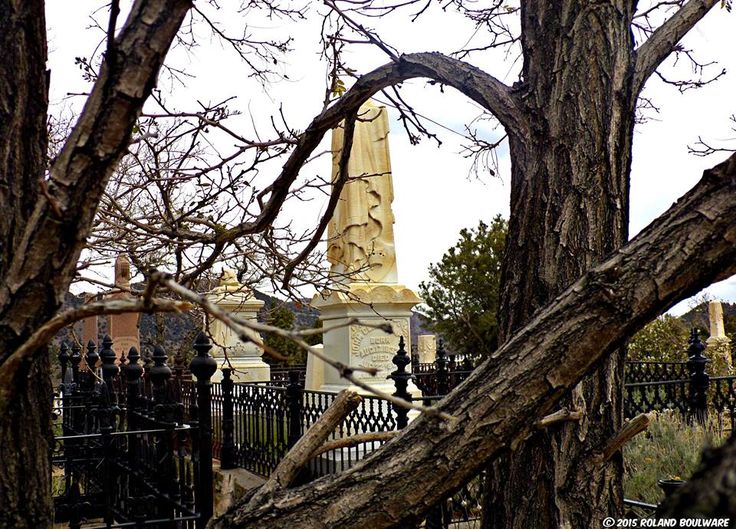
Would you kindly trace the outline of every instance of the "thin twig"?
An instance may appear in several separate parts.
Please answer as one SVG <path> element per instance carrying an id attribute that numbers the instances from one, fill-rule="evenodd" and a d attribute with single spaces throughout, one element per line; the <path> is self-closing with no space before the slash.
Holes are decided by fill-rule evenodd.
<path id="1" fill-rule="evenodd" d="M 578 410 L 571 410 L 566 407 L 546 416 L 536 423 L 537 429 L 542 429 L 561 422 L 570 421 L 578 421 L 583 417 L 583 413 Z"/>
<path id="2" fill-rule="evenodd" d="M 161 282 L 170 290 L 183 298 L 199 305 L 208 313 L 235 331 L 241 340 L 254 343 L 259 347 L 266 349 L 262 340 L 246 331 L 270 332 L 292 340 L 303 349 L 321 360 L 335 369 L 341 377 L 349 381 L 354 385 L 377 397 L 388 401 L 394 405 L 401 408 L 418 411 L 429 416 L 437 417 L 450 422 L 454 422 L 455 418 L 434 408 L 427 407 L 406 401 L 379 390 L 353 376 L 354 372 L 364 372 L 374 376 L 378 373 L 378 369 L 370 367 L 350 366 L 342 363 L 331 358 L 318 349 L 306 343 L 297 331 L 290 331 L 252 321 L 239 320 L 210 301 L 206 297 L 188 289 L 175 281 L 168 274 Z M 384 324 L 373 324 L 360 321 L 360 325 L 386 330 Z"/>
<path id="3" fill-rule="evenodd" d="M 311 457 L 316 457 L 329 451 L 352 447 L 361 444 L 371 442 L 385 442 L 392 439 L 398 435 L 401 431 L 387 431 L 383 432 L 367 432 L 329 441 L 323 444 Z"/>

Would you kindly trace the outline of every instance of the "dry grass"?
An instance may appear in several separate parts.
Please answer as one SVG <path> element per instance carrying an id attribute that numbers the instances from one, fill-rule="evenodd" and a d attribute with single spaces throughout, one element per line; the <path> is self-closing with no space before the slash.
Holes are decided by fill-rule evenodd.
<path id="1" fill-rule="evenodd" d="M 687 479 L 695 469 L 700 459 L 701 452 L 705 446 L 722 443 L 727 436 L 719 432 L 715 419 L 711 421 L 705 427 L 685 424 L 679 414 L 671 412 L 659 413 L 648 430 L 631 440 L 624 448 L 624 494 L 626 498 L 657 504 L 663 499 L 663 493 L 656 483 L 660 479 Z"/>

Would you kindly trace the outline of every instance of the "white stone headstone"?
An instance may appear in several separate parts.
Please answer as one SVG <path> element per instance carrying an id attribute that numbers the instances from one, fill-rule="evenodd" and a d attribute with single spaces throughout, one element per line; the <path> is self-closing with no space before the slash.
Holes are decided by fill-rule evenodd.
<path id="1" fill-rule="evenodd" d="M 228 367 L 226 357 L 234 371 L 232 377 L 235 382 L 265 381 L 270 380 L 270 366 L 262 360 L 263 350 L 257 346 L 253 342 L 243 343 L 235 332 L 221 321 L 210 316 L 208 326 L 208 331 L 214 343 L 212 352 L 220 367 Z M 208 300 L 227 312 L 231 313 L 241 320 L 257 322 L 257 315 L 264 302 L 253 297 L 252 292 L 243 285 L 238 282 L 234 272 L 226 269 L 221 277 L 219 286 L 209 292 L 206 296 Z M 217 382 L 223 378 L 219 368 L 211 380 Z M 261 339 L 259 334 L 252 330 L 247 332 L 259 343 Z"/>
<path id="2" fill-rule="evenodd" d="M 420 363 L 430 363 L 434 361 L 436 357 L 436 336 L 432 334 L 420 335 L 417 338 L 417 351 Z"/>

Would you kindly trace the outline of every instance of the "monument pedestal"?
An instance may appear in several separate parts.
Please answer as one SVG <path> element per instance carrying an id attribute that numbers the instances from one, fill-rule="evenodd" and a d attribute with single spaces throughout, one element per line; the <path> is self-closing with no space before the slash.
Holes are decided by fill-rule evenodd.
<path id="1" fill-rule="evenodd" d="M 436 337 L 433 333 L 428 335 L 419 335 L 417 338 L 418 343 L 417 348 L 418 359 L 419 363 L 433 363 L 436 358 Z"/>
<path id="2" fill-rule="evenodd" d="M 262 360 L 263 350 L 256 346 L 254 342 L 243 343 L 234 331 L 222 322 L 211 317 L 207 328 L 213 341 L 212 355 L 217 360 L 219 368 L 231 366 L 234 370 L 231 377 L 234 382 L 270 381 L 270 366 Z M 209 301 L 241 320 L 257 321 L 257 314 L 264 302 L 253 297 L 251 292 L 236 280 L 233 272 L 225 270 L 219 286 L 209 292 L 206 296 Z M 262 340 L 256 331 L 250 330 L 246 332 L 257 341 Z M 222 374 L 219 369 L 211 379 L 214 382 L 222 380 Z"/>
<path id="3" fill-rule="evenodd" d="M 407 350 L 411 350 L 410 318 L 412 308 L 422 301 L 412 290 L 402 285 L 373 283 L 350 283 L 342 291 L 331 291 L 315 295 L 310 304 L 321 311 L 320 318 L 326 327 L 343 324 L 340 328 L 326 331 L 323 336 L 324 353 L 331 358 L 348 366 L 377 368 L 377 376 L 358 371 L 353 376 L 381 391 L 393 394 L 395 387 L 392 380 L 386 377 L 397 368 L 391 362 L 399 346 L 399 337 L 404 336 Z M 307 381 L 323 380 L 320 387 L 306 388 L 334 392 L 349 388 L 362 394 L 366 392 L 340 377 L 338 372 L 330 366 L 314 359 L 310 355 L 307 362 Z M 373 326 L 389 324 L 394 334 L 389 334 Z M 421 392 L 410 382 L 409 391 L 413 396 L 420 396 Z M 347 322 L 355 318 L 371 326 Z"/>
<path id="4" fill-rule="evenodd" d="M 725 376 L 733 374 L 733 368 L 731 354 L 731 340 L 726 336 L 725 331 L 722 306 L 720 301 L 714 300 L 708 303 L 710 335 L 706 342 L 708 347 L 707 351 L 711 361 L 709 370 L 709 374 L 717 376 Z"/>
<path id="5" fill-rule="evenodd" d="M 729 376 L 733 374 L 733 368 L 731 354 L 731 343 L 729 338 L 725 336 L 711 336 L 706 340 L 707 348 L 707 353 L 711 361 L 709 368 L 709 374 L 712 376 Z"/>

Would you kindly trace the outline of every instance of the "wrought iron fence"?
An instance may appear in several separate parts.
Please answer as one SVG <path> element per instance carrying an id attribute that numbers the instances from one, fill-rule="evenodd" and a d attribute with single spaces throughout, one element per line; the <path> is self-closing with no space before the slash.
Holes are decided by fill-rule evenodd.
<path id="1" fill-rule="evenodd" d="M 221 460 L 222 468 L 244 468 L 260 476 L 267 477 L 306 430 L 323 414 L 336 398 L 334 393 L 304 390 L 296 372 L 287 385 L 232 384 L 230 369 L 225 369 L 223 383 L 213 385 L 214 455 Z M 388 401 L 370 396 L 364 396 L 361 405 L 349 414 L 333 435 L 334 439 L 365 432 L 391 431 L 396 429 L 396 421 Z M 309 470 L 315 477 L 349 468 L 367 453 L 377 448 L 381 444 L 377 441 L 360 446 L 326 452 L 310 463 Z"/>
<path id="2" fill-rule="evenodd" d="M 447 355 L 442 339 L 440 340 L 437 349 L 435 363 L 412 363 L 413 380 L 424 396 L 446 395 L 468 377 L 473 372 L 473 364 L 469 361 L 459 363 L 455 361 L 455 355 Z"/>
<path id="3" fill-rule="evenodd" d="M 654 411 L 674 410 L 686 415 L 690 408 L 689 395 L 689 380 L 672 380 L 648 382 L 641 382 L 625 384 L 624 413 L 625 418 L 632 418 L 639 414 Z"/>
<path id="4" fill-rule="evenodd" d="M 626 361 L 624 377 L 626 383 L 635 383 L 676 380 L 683 380 L 689 378 L 689 373 L 687 367 L 687 362 L 666 362 L 644 361 Z"/>
<path id="5" fill-rule="evenodd" d="M 98 355 L 94 344 L 89 344 L 83 359 L 80 347 L 63 347 L 59 357 L 64 381 L 60 404 L 54 479 L 57 486 L 57 519 L 76 529 L 85 520 L 97 519 L 106 527 L 124 527 L 139 522 L 145 511 L 146 523 L 155 525 L 165 519 L 185 528 L 201 523 L 211 515 L 211 458 L 219 458 L 223 469 L 239 467 L 267 477 L 306 430 L 327 410 L 337 396 L 332 393 L 304 390 L 304 369 L 291 369 L 275 374 L 272 381 L 248 384 L 233 384 L 230 369 L 223 369 L 222 383 L 208 383 L 217 366 L 208 353 L 210 346 L 203 334 L 195 346 L 197 354 L 190 367 L 197 378 L 196 383 L 186 371 L 181 358 L 176 359 L 172 377 L 165 352 L 158 346 L 142 359 L 134 348 L 117 365 L 110 338 L 106 338 Z M 674 409 L 702 420 L 710 408 L 733 427 L 736 377 L 708 377 L 702 344 L 695 334 L 691 339 L 690 360 L 685 363 L 636 362 L 627 364 L 624 407 L 626 417 L 653 410 Z M 406 370 L 411 361 L 402 340 L 393 361 L 397 368 L 392 374 L 398 398 L 412 399 L 407 390 L 412 379 L 423 392 L 425 406 L 434 404 L 472 373 L 451 360 L 440 343 L 434 364 L 412 364 L 413 375 Z M 384 432 L 402 429 L 408 422 L 407 410 L 376 397 L 365 396 L 360 407 L 352 412 L 332 436 L 336 439 L 368 432 Z M 451 497 L 440 502 L 430 511 L 425 527 L 445 527 L 478 519 L 484 476 L 477 476 Z M 325 453 L 310 462 L 302 479 L 310 479 L 349 468 L 383 443 L 374 441 Z M 210 489 L 201 489 L 205 481 Z"/>
<path id="6" fill-rule="evenodd" d="M 93 343 L 88 344 L 83 368 L 80 348 L 63 347 L 59 355 L 63 379 L 55 405 L 54 448 L 52 456 L 55 525 L 65 524 L 72 529 L 84 527 L 170 527 L 203 529 L 213 512 L 210 379 L 217 366 L 209 354 L 210 346 L 207 338 L 201 334 L 195 345 L 197 353 L 189 368 L 199 379 L 191 394 L 190 418 L 184 421 L 181 386 L 171 379 L 172 371 L 166 364 L 167 357 L 161 348 L 155 348 L 146 369 L 138 363 L 140 356 L 134 347 L 118 366 L 110 338 L 106 336 L 98 356 Z"/>
<path id="7" fill-rule="evenodd" d="M 270 369 L 270 381 L 273 382 L 286 384 L 290 381 L 289 377 L 291 372 L 297 372 L 299 375 L 299 381 L 304 384 L 306 376 L 306 365 L 292 365 L 294 366 L 280 367 L 276 367 L 272 366 Z"/>
<path id="8" fill-rule="evenodd" d="M 728 430 L 734 435 L 736 419 L 736 376 L 711 377 L 706 373 L 709 360 L 704 355 L 705 346 L 699 338 L 697 331 L 691 333 L 689 348 L 689 361 L 681 363 L 669 363 L 637 362 L 627 365 L 624 401 L 624 417 L 631 418 L 638 414 L 653 411 L 673 410 L 681 413 L 683 417 L 705 423 L 709 414 L 714 414 L 721 431 Z M 663 377 L 660 379 L 653 379 L 654 375 Z"/>

